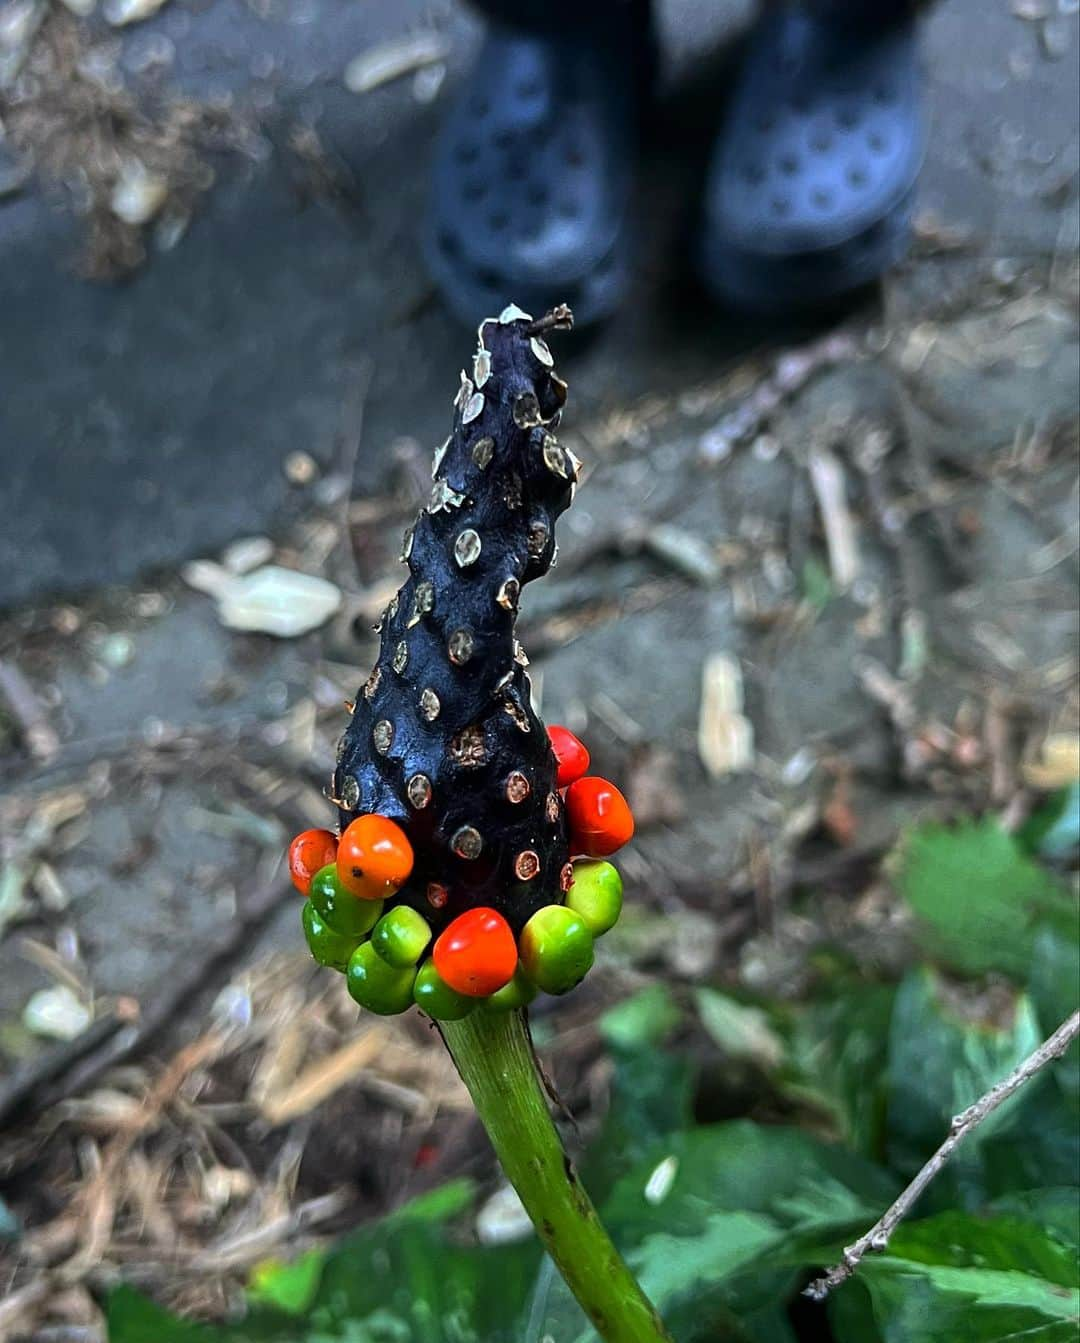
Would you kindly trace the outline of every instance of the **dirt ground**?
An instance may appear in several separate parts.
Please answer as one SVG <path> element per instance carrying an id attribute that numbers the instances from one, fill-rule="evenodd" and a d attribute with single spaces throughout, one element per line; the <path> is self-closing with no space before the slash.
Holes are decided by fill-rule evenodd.
<path id="1" fill-rule="evenodd" d="M 900 829 L 916 815 L 1024 807 L 1027 785 L 1052 781 L 1057 748 L 1078 730 L 1078 265 L 1066 208 L 1046 239 L 1005 246 L 1016 180 L 1003 176 L 994 228 L 922 212 L 911 258 L 852 310 L 800 331 L 723 330 L 701 296 L 647 267 L 633 311 L 598 341 L 571 342 L 563 363 L 572 391 L 561 439 L 584 461 L 583 486 L 561 526 L 559 564 L 527 597 L 521 626 L 544 716 L 585 736 L 600 771 L 626 784 L 639 833 L 623 864 L 631 912 L 586 988 L 545 1013 L 556 1079 L 587 1133 L 604 1104 L 606 1073 L 590 1023 L 599 1005 L 658 975 L 678 985 L 705 979 L 769 993 L 796 992 L 814 944 L 841 941 L 870 961 L 903 957 L 906 935 L 878 866 Z M 371 625 L 396 585 L 398 540 L 425 493 L 434 425 L 446 419 L 470 338 L 459 333 L 413 423 L 402 406 L 391 434 L 377 345 L 354 374 L 320 449 L 288 461 L 299 502 L 251 554 L 330 580 L 343 594 L 339 612 L 318 630 L 288 640 L 228 629 L 185 555 L 136 579 L 12 606 L 0 621 L 0 1127 L 0 1339 L 100 1340 L 96 1292 L 120 1276 L 191 1312 L 220 1315 L 255 1262 L 367 1218 L 462 1169 L 494 1178 L 462 1091 L 436 1040 L 417 1018 L 360 1022 L 336 978 L 309 965 L 280 858 L 291 832 L 332 818 L 324 793 L 346 710 L 376 651 Z M 421 311 L 406 334 L 416 344 L 433 321 Z M 211 557 L 241 570 L 248 559 L 236 551 Z"/>

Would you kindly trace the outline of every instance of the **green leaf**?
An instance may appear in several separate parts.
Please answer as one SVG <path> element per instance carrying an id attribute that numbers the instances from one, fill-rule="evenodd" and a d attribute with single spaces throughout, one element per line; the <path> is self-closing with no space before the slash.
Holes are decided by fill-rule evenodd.
<path id="1" fill-rule="evenodd" d="M 414 1218 L 393 1219 L 350 1236 L 328 1256 L 317 1293 L 309 1313 L 310 1343 L 341 1339 L 345 1343 L 401 1343 L 520 1343 L 519 1320 L 527 1302 L 541 1252 L 538 1241 L 483 1249 L 453 1245 L 437 1227 Z M 369 1332 L 357 1332 L 360 1324 Z"/>
<path id="2" fill-rule="evenodd" d="M 767 1215 L 786 1231 L 845 1223 L 886 1206 L 896 1192 L 893 1180 L 880 1169 L 837 1146 L 825 1144 L 796 1129 L 760 1126 L 740 1120 L 675 1134 L 655 1148 L 651 1159 L 620 1181 L 604 1205 L 605 1214 L 632 1244 L 658 1229 L 681 1235 L 698 1235 L 704 1230 L 709 1216 L 719 1211 Z M 659 1198 L 648 1183 L 662 1160 L 671 1157 L 677 1164 L 669 1186 Z"/>
<path id="3" fill-rule="evenodd" d="M 804 599 L 812 606 L 823 611 L 834 595 L 834 589 L 828 568 L 815 556 L 810 556 L 804 562 L 802 572 L 802 590 Z"/>
<path id="4" fill-rule="evenodd" d="M 991 1213 L 1015 1216 L 1021 1220 L 1034 1223 L 1080 1254 L 1080 1190 L 1075 1186 L 1058 1186 L 1054 1187 L 1011 1191 L 993 1200 L 986 1210 Z"/>
<path id="5" fill-rule="evenodd" d="M 897 886 L 917 916 L 919 935 L 925 950 L 961 972 L 974 975 L 997 969 L 1020 981 L 1025 981 L 1030 964 L 1037 925 L 1045 918 L 1060 917 L 1076 904 L 1052 874 L 1032 862 L 1018 843 L 991 818 L 950 828 L 930 824 L 912 832 L 903 846 Z"/>
<path id="6" fill-rule="evenodd" d="M 1016 1098 L 1008 1123 L 1001 1132 L 991 1133 L 982 1144 L 985 1189 L 988 1196 L 999 1197 L 1009 1192 L 1052 1186 L 1076 1186 L 1080 1181 L 1080 1113 L 1075 1098 L 1066 1095 L 1055 1074 L 1058 1065 L 1052 1065 L 1050 1070 L 1028 1084 Z"/>
<path id="7" fill-rule="evenodd" d="M 636 1050 L 659 1046 L 681 1020 L 682 1014 L 665 985 L 656 983 L 639 991 L 604 1013 L 599 1020 L 600 1034 L 609 1046 L 625 1051 Z"/>
<path id="8" fill-rule="evenodd" d="M 700 1235 L 675 1236 L 663 1231 L 654 1232 L 626 1254 L 637 1279 L 679 1343 L 700 1337 L 711 1343 L 761 1343 L 761 1335 L 746 1335 L 724 1305 L 721 1285 L 723 1280 L 778 1243 L 781 1233 L 768 1219 L 741 1213 L 719 1213 L 708 1217 Z M 538 1336 L 558 1339 L 562 1343 L 600 1343 L 596 1332 L 582 1317 L 582 1313 L 562 1281 L 551 1281 Z"/>
<path id="9" fill-rule="evenodd" d="M 1076 1257 L 1037 1226 L 1012 1218 L 981 1219 L 967 1214 L 950 1213 L 898 1228 L 886 1256 L 865 1258 L 857 1274 L 870 1295 L 882 1343 L 999 1343 L 1013 1339 L 1027 1343 L 1061 1343 L 1075 1339 L 1080 1300 L 1076 1285 Z M 839 1343 L 857 1343 L 842 1337 Z"/>
<path id="10" fill-rule="evenodd" d="M 1022 846 L 1030 853 L 1037 853 L 1046 858 L 1056 860 L 1066 860 L 1080 845 L 1080 781 L 1073 781 L 1068 787 L 1060 789 L 1046 799 L 1019 830 L 1017 837 Z"/>
<path id="11" fill-rule="evenodd" d="M 1015 999 L 1011 1029 L 984 1027 L 953 1014 L 943 996 L 941 981 L 930 969 L 910 972 L 898 990 L 889 1034 L 888 1145 L 890 1160 L 905 1176 L 913 1175 L 947 1136 L 952 1118 L 1010 1073 L 1040 1043 L 1040 1032 L 1030 1000 L 1020 994 Z M 960 1146 L 931 1190 L 936 1206 L 977 1202 L 985 1190 L 980 1145 L 1008 1124 L 1010 1112 L 1022 1099 L 1018 1096 L 1009 1101 Z"/>
<path id="12" fill-rule="evenodd" d="M 217 1343 L 223 1337 L 219 1331 L 200 1325 L 179 1320 L 130 1287 L 121 1285 L 110 1292 L 106 1304 L 107 1337 L 110 1343 L 177 1343 Z"/>
<path id="13" fill-rule="evenodd" d="M 269 1259 L 257 1265 L 252 1271 L 247 1293 L 249 1301 L 255 1304 L 272 1307 L 291 1315 L 303 1315 L 313 1302 L 321 1277 L 326 1255 L 323 1250 L 312 1250 L 292 1261 Z"/>
<path id="14" fill-rule="evenodd" d="M 783 1063 L 786 1053 L 784 1042 L 772 1027 L 767 1013 L 759 1008 L 742 1004 L 716 990 L 704 987 L 695 990 L 694 997 L 703 1029 L 728 1058 L 752 1063 L 766 1073 L 776 1070 Z"/>
<path id="15" fill-rule="evenodd" d="M 810 1104 L 830 1115 L 838 1138 L 845 1140 L 858 1154 L 878 1159 L 883 1153 L 886 1097 L 885 1074 L 888 1034 L 895 995 L 895 986 L 845 981 L 828 984 L 828 995 L 795 1008 L 788 1032 L 789 1062 L 781 1076 L 781 1089 L 789 1099 Z"/>
<path id="16" fill-rule="evenodd" d="M 614 1065 L 611 1106 L 601 1134 L 582 1164 L 582 1177 L 594 1200 L 603 1199 L 617 1178 L 642 1159 L 665 1135 L 687 1127 L 692 1121 L 693 1070 L 687 1057 L 672 1051 L 659 1051 L 649 1046 L 660 1042 L 682 1018 L 666 989 L 658 985 L 642 991 L 602 1017 L 600 1030 L 605 1034 Z"/>

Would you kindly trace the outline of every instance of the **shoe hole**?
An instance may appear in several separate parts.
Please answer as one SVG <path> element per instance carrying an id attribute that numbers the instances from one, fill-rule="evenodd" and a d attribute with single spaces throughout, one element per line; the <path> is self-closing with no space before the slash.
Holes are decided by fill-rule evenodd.
<path id="1" fill-rule="evenodd" d="M 895 97 L 895 93 L 893 87 L 885 81 L 875 86 L 872 93 L 874 100 L 880 105 L 887 105 L 893 101 Z"/>
<path id="2" fill-rule="evenodd" d="M 826 210 L 830 208 L 833 202 L 833 197 L 832 192 L 824 188 L 819 188 L 814 189 L 811 193 L 811 201 L 814 207 L 820 210 Z"/>
<path id="3" fill-rule="evenodd" d="M 466 179 L 462 186 L 462 194 L 465 200 L 472 202 L 476 202 L 480 200 L 485 196 L 487 188 L 485 182 L 481 179 L 472 178 L 474 179 Z"/>
<path id="4" fill-rule="evenodd" d="M 786 153 L 779 160 L 779 167 L 781 172 L 786 176 L 793 176 L 798 171 L 799 165 L 799 161 L 798 156 L 792 153 Z"/>
<path id="5" fill-rule="evenodd" d="M 841 107 L 837 113 L 837 120 L 839 125 L 844 129 L 853 129 L 859 124 L 860 118 L 859 109 L 851 104 L 848 104 Z"/>
<path id="6" fill-rule="evenodd" d="M 857 166 L 850 166 L 846 172 L 846 180 L 851 187 L 858 189 L 865 186 L 868 179 L 868 175 L 864 168 Z"/>
<path id="7" fill-rule="evenodd" d="M 885 153 L 888 147 L 888 142 L 885 136 L 879 132 L 875 131 L 868 136 L 867 142 L 872 152 L 879 154 Z"/>
<path id="8" fill-rule="evenodd" d="M 515 138 L 514 131 L 506 127 L 501 127 L 492 131 L 492 143 L 498 148 L 505 151 L 509 149 L 513 146 Z"/>
<path id="9" fill-rule="evenodd" d="M 812 135 L 810 142 L 811 147 L 815 152 L 824 153 L 829 151 L 833 144 L 833 138 L 830 132 L 824 129 L 820 129 Z"/>
<path id="10" fill-rule="evenodd" d="M 770 203 L 770 208 L 773 215 L 777 217 L 786 217 L 790 212 L 790 203 L 787 198 L 781 197 L 774 197 Z"/>
<path id="11" fill-rule="evenodd" d="M 493 211 L 488 218 L 490 228 L 495 232 L 503 232 L 509 227 L 509 215 L 504 211 Z"/>
<path id="12" fill-rule="evenodd" d="M 538 182 L 534 182 L 528 188 L 526 197 L 529 204 L 535 207 L 541 207 L 547 204 L 549 197 L 548 188 L 544 183 Z"/>

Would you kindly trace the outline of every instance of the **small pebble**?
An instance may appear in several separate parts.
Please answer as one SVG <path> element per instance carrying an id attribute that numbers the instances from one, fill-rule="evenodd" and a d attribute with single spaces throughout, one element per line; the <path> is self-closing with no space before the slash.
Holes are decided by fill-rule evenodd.
<path id="1" fill-rule="evenodd" d="M 318 475 L 318 466 L 314 458 L 308 453 L 302 450 L 296 450 L 286 456 L 283 463 L 283 471 L 288 481 L 292 484 L 300 486 L 309 484 Z"/>

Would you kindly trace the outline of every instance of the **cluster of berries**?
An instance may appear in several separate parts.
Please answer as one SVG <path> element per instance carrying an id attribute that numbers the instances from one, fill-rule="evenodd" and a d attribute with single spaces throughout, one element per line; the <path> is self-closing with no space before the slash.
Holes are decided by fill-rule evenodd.
<path id="1" fill-rule="evenodd" d="M 289 867 L 293 882 L 306 898 L 301 919 L 308 945 L 317 962 L 345 973 L 350 994 L 363 1007 L 383 1015 L 401 1013 L 414 1003 L 435 1020 L 459 1020 L 482 1003 L 490 1010 L 513 1010 L 528 1004 L 539 991 L 560 995 L 581 982 L 593 963 L 594 940 L 614 926 L 622 906 L 622 883 L 616 868 L 606 860 L 631 838 L 635 823 L 620 790 L 602 778 L 587 775 L 589 755 L 581 741 L 566 728 L 554 726 L 547 730 L 557 764 L 557 785 L 566 810 L 572 861 L 563 903 L 547 904 L 533 912 L 517 937 L 502 913 L 487 906 L 472 907 L 456 917 L 435 938 L 427 918 L 411 905 L 394 901 L 414 870 L 413 849 L 403 829 L 392 819 L 374 814 L 360 815 L 349 823 L 338 840 L 329 830 L 313 829 L 299 834 L 289 847 Z"/>

